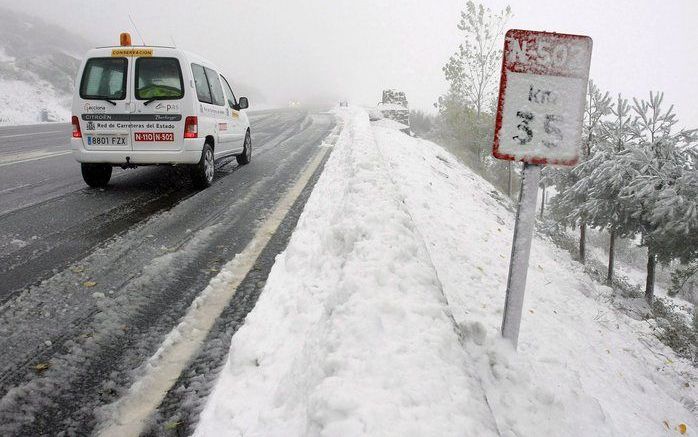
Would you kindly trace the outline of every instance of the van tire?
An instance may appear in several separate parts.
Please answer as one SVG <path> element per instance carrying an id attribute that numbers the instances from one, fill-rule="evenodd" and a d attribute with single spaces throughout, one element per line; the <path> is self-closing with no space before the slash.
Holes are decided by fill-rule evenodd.
<path id="1" fill-rule="evenodd" d="M 112 164 L 81 163 L 81 170 L 83 178 L 87 185 L 94 188 L 102 188 L 107 186 L 110 180 L 112 173 Z"/>
<path id="2" fill-rule="evenodd" d="M 245 137 L 244 144 L 244 148 L 242 154 L 236 155 L 236 159 L 239 165 L 245 165 L 250 163 L 252 155 L 252 147 L 250 131 L 248 130 Z"/>
<path id="3" fill-rule="evenodd" d="M 200 160 L 197 164 L 192 165 L 190 169 L 192 182 L 197 189 L 204 189 L 212 185 L 215 169 L 215 162 L 212 148 L 207 142 L 203 148 Z"/>

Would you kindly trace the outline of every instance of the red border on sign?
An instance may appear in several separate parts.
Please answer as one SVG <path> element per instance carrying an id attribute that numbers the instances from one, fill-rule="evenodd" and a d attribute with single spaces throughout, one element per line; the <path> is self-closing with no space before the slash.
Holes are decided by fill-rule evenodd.
<path id="1" fill-rule="evenodd" d="M 549 70 L 545 71 L 527 71 L 517 68 L 517 64 L 513 63 L 508 69 L 507 55 L 511 37 L 520 40 L 525 38 L 532 39 L 540 35 L 548 35 L 563 39 L 570 39 L 587 40 L 590 46 L 592 43 L 591 38 L 587 36 L 570 34 L 564 34 L 552 32 L 534 31 L 515 29 L 511 29 L 506 32 L 501 72 L 500 86 L 499 91 L 493 145 L 493 156 L 498 159 L 524 162 L 537 165 L 549 165 L 572 166 L 576 165 L 579 161 L 579 154 L 575 159 L 567 160 L 550 160 L 546 158 L 532 157 L 517 158 L 513 155 L 499 152 L 499 133 L 501 129 L 504 104 L 504 92 L 506 91 L 508 71 L 528 72 L 534 74 L 540 74 L 560 76 L 571 76 L 560 71 Z"/>

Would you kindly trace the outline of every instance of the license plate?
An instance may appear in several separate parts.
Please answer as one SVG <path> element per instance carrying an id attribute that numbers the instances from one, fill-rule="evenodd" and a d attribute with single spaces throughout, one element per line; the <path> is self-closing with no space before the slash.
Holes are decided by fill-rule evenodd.
<path id="1" fill-rule="evenodd" d="M 134 135 L 134 140 L 137 142 L 174 142 L 174 133 L 170 132 L 136 132 Z"/>
<path id="2" fill-rule="evenodd" d="M 115 146 L 126 145 L 126 135 L 89 135 L 86 137 L 88 145 L 107 146 Z"/>

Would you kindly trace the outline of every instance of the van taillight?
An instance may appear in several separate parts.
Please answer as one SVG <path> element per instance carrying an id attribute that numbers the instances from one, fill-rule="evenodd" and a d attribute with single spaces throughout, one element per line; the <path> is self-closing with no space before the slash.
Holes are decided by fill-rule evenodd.
<path id="1" fill-rule="evenodd" d="M 72 116 L 72 137 L 75 138 L 82 138 L 81 129 L 80 130 L 79 120 L 77 116 Z"/>
<path id="2" fill-rule="evenodd" d="M 198 116 L 189 116 L 185 118 L 184 134 L 184 138 L 198 138 Z"/>

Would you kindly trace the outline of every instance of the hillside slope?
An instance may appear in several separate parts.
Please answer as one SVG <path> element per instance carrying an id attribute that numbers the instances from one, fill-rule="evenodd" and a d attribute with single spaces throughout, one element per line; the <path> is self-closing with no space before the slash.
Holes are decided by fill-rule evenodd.
<path id="1" fill-rule="evenodd" d="M 603 302 L 609 290 L 591 281 L 569 255 L 538 236 L 533 245 L 519 350 L 515 353 L 499 334 L 513 224 L 512 207 L 489 185 L 440 147 L 370 123 L 364 110 L 339 111 L 345 127 L 311 196 L 286 251 L 278 256 L 258 303 L 234 337 L 227 362 L 201 416 L 196 435 L 234 435 L 427 436 L 645 436 L 678 435 L 685 425 L 687 435 L 695 435 L 698 373 L 691 363 L 681 359 L 652 336 L 645 322 L 628 318 Z"/>
<path id="2" fill-rule="evenodd" d="M 49 118 L 65 121 L 69 114 L 69 105 L 74 85 L 74 78 L 82 56 L 90 45 L 87 41 L 57 26 L 48 24 L 36 18 L 7 9 L 0 8 L 3 23 L 0 27 L 0 125 L 28 124 L 42 121 L 42 111 L 48 111 Z"/>

